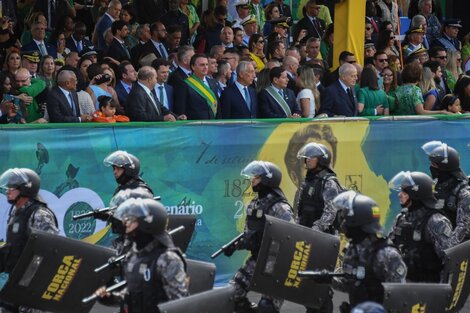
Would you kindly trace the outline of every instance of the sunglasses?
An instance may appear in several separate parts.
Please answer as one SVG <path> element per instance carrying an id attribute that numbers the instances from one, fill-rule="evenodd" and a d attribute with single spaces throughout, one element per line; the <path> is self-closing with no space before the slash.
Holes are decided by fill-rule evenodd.
<path id="1" fill-rule="evenodd" d="M 442 59 L 447 59 L 447 56 L 438 56 L 435 58 Z"/>
<path id="2" fill-rule="evenodd" d="M 376 61 L 383 63 L 388 62 L 388 59 L 379 59 Z"/>
<path id="3" fill-rule="evenodd" d="M 261 44 L 262 42 L 264 44 L 265 43 L 264 40 L 260 40 L 258 41 L 256 42 Z"/>

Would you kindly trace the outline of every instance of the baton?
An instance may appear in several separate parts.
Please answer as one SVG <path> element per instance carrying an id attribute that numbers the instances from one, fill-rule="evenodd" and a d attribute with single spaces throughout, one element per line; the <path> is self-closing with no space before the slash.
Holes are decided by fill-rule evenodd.
<path id="1" fill-rule="evenodd" d="M 109 293 L 119 289 L 125 286 L 126 286 L 127 282 L 124 280 L 120 282 L 107 288 L 106 287 L 106 292 Z M 95 294 L 94 294 L 90 296 L 83 299 L 82 298 L 82 303 L 85 304 L 86 304 L 99 298 L 99 296 Z"/>

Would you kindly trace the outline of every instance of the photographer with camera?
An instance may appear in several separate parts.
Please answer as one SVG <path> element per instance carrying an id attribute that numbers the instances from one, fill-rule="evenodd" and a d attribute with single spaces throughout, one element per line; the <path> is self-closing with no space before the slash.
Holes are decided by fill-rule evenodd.
<path id="1" fill-rule="evenodd" d="M 98 97 L 103 96 L 111 97 L 116 105 L 117 114 L 126 115 L 118 99 L 117 94 L 112 85 L 114 74 L 110 69 L 104 69 L 98 64 L 92 64 L 87 68 L 87 72 L 90 83 L 85 90 L 91 97 L 95 106 L 95 110 L 99 110 L 99 104 Z"/>

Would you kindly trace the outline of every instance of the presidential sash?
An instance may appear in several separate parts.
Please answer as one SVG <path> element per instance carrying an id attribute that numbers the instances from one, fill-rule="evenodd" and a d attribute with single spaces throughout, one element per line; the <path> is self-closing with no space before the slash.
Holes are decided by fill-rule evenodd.
<path id="1" fill-rule="evenodd" d="M 217 112 L 217 99 L 213 91 L 200 79 L 194 75 L 190 76 L 184 80 L 187 85 L 195 91 L 202 97 L 205 99 L 208 105 L 211 109 L 214 115 L 215 116 Z"/>
<path id="2" fill-rule="evenodd" d="M 266 91 L 270 94 L 283 110 L 285 112 L 286 116 L 286 117 L 290 117 L 292 114 L 291 110 L 289 106 L 283 97 L 275 90 L 273 86 L 270 86 L 266 88 Z"/>

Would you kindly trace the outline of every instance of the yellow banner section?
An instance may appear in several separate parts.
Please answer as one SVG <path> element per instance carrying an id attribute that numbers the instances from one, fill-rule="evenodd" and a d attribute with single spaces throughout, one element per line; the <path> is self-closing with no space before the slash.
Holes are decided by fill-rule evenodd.
<path id="1" fill-rule="evenodd" d="M 336 69 L 339 65 L 339 56 L 342 51 L 348 51 L 354 53 L 358 63 L 363 64 L 364 56 L 365 14 L 365 10 L 366 0 L 347 0 L 335 5 L 334 34 L 333 63 L 332 69 Z"/>

